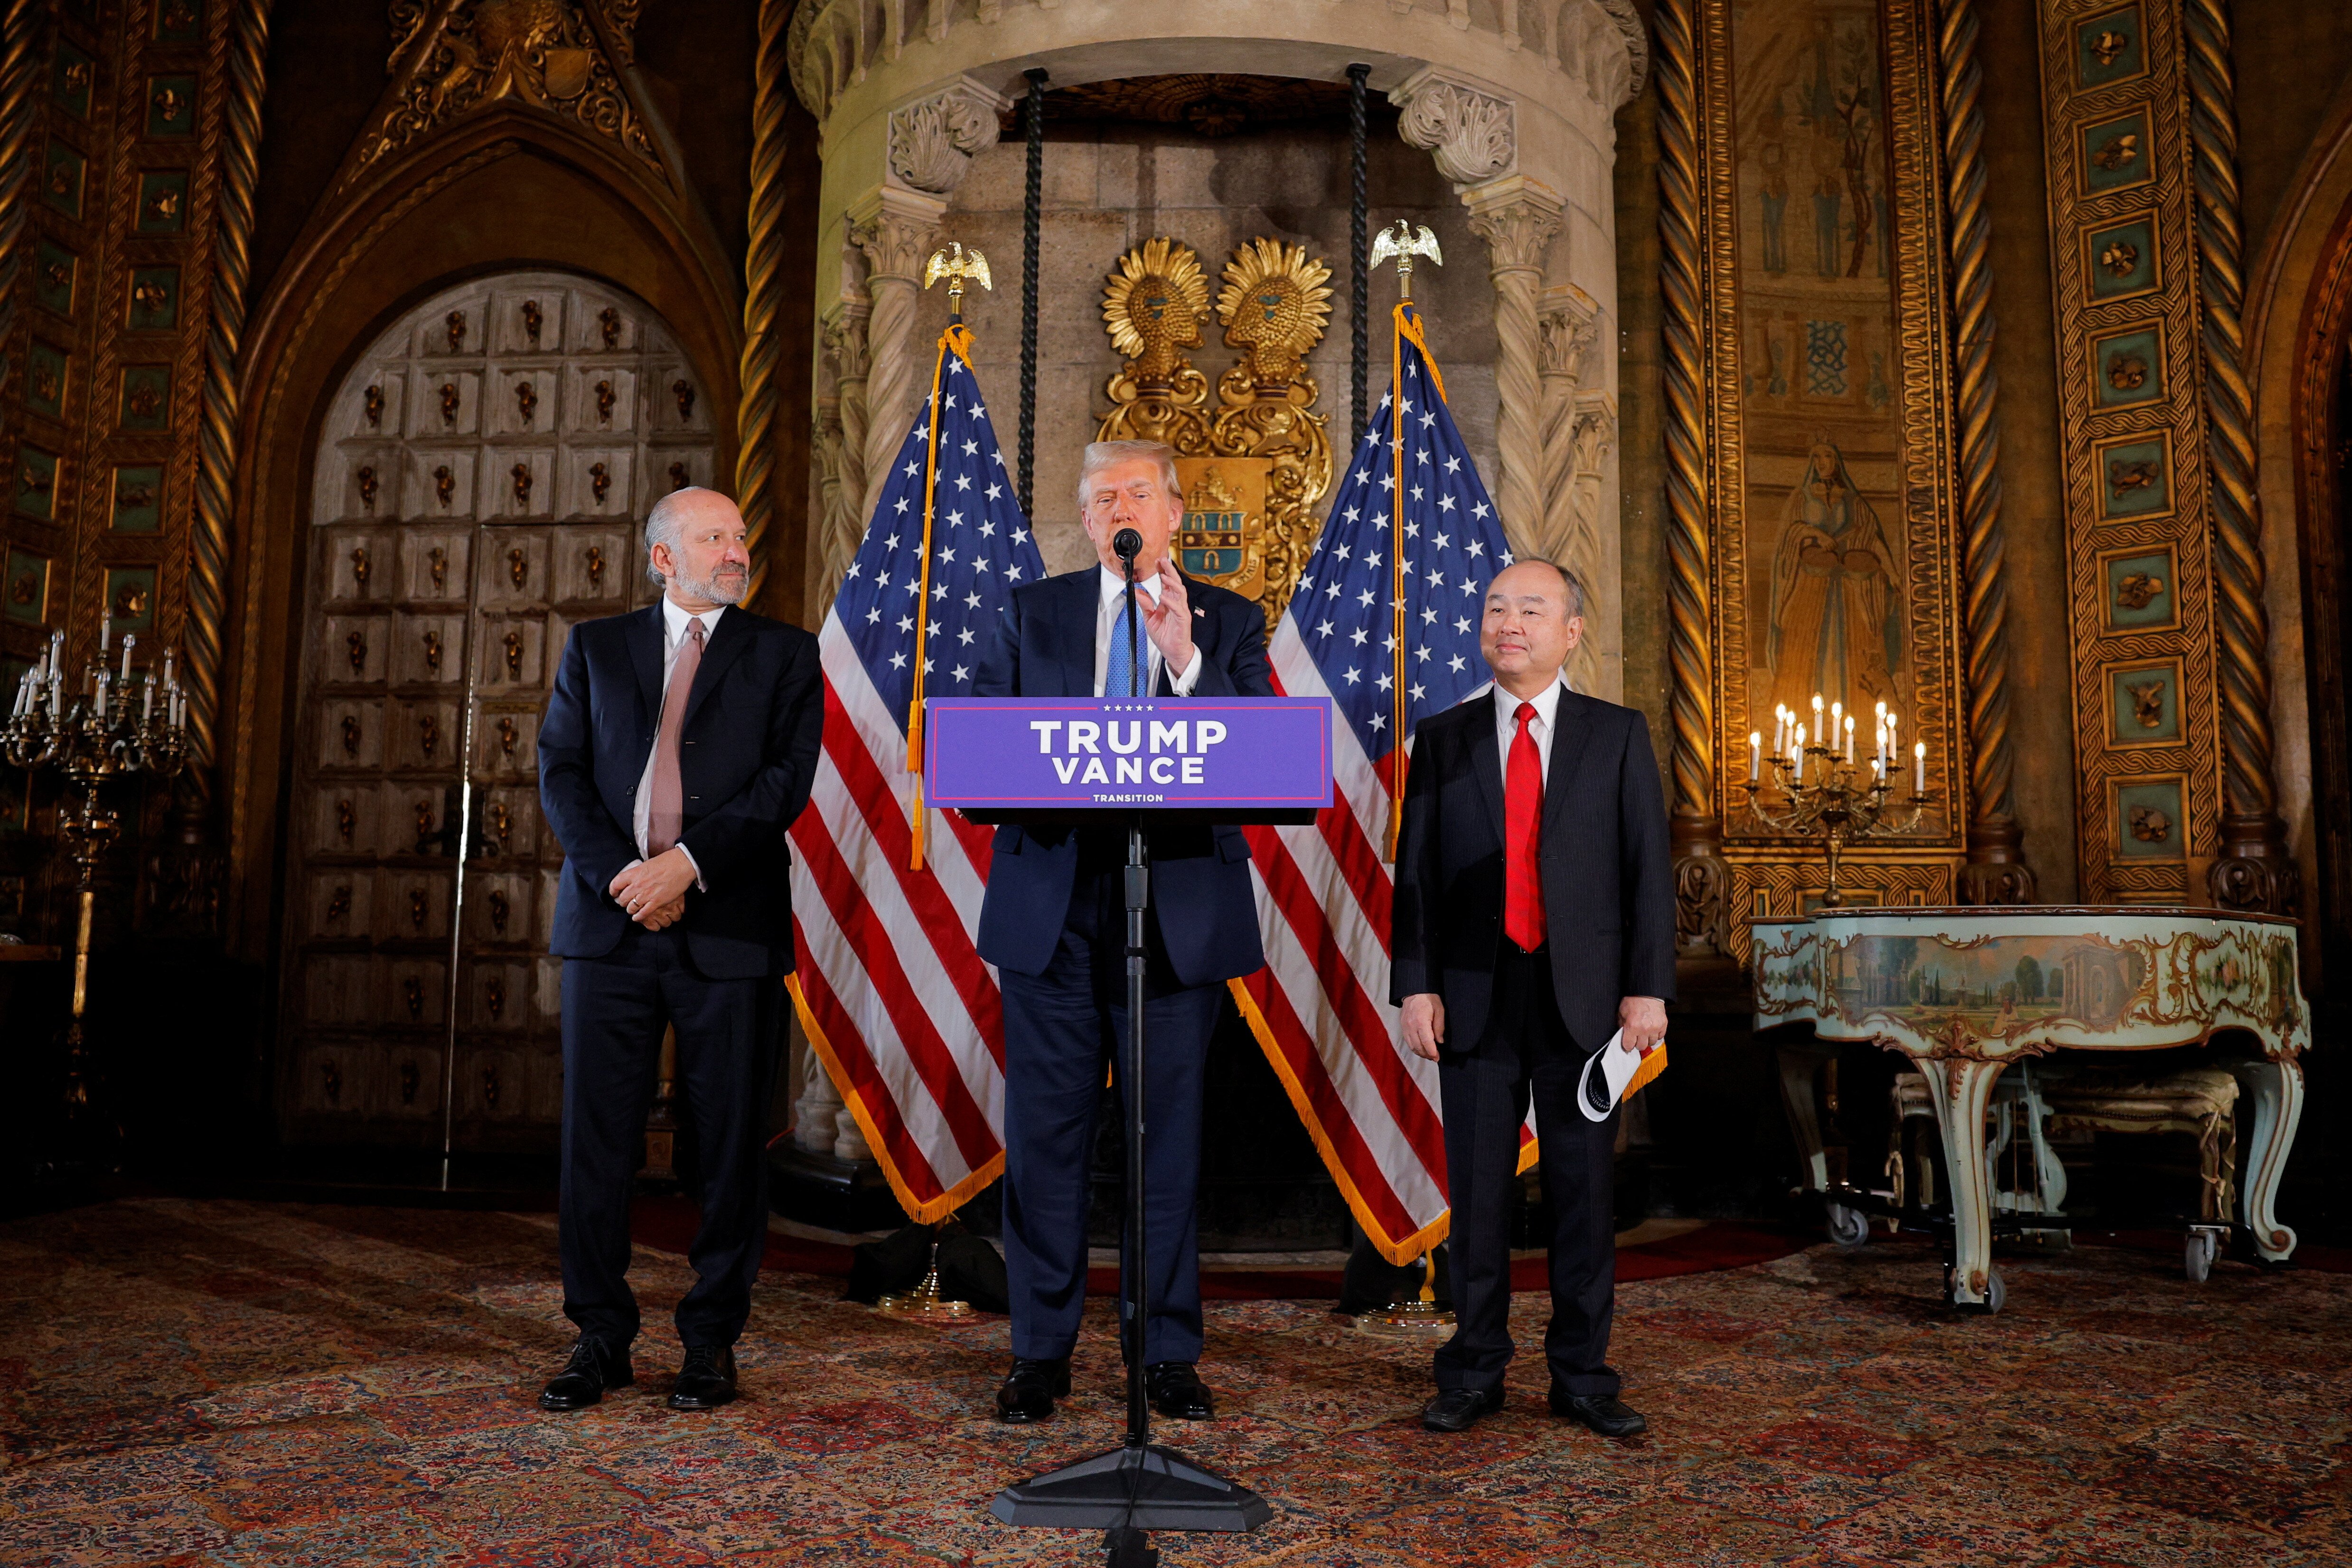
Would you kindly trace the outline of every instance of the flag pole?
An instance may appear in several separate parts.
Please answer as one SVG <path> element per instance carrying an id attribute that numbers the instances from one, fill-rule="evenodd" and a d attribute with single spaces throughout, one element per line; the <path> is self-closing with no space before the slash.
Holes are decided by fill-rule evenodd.
<path id="1" fill-rule="evenodd" d="M 1370 264 L 1374 267 L 1392 256 L 1396 261 L 1401 297 L 1392 312 L 1391 383 L 1389 405 L 1391 424 L 1392 742 L 1385 780 L 1390 799 L 1382 859 L 1393 864 L 1401 835 L 1409 706 L 1407 692 L 1405 526 L 1404 429 L 1402 377 L 1402 344 L 1409 332 L 1421 347 L 1421 332 L 1412 324 L 1411 277 L 1415 255 L 1425 256 L 1434 264 L 1442 266 L 1442 255 L 1435 236 L 1425 225 L 1416 231 L 1401 218 L 1391 229 L 1383 229 L 1373 244 Z"/>
<path id="2" fill-rule="evenodd" d="M 967 279 L 992 288 L 985 256 L 977 248 L 968 252 L 956 241 L 949 248 L 933 253 L 926 267 L 925 288 L 945 277 L 951 320 L 939 340 L 931 385 L 921 525 L 920 571 L 915 624 L 913 684 L 908 724 L 908 769 L 914 782 L 910 808 L 910 870 L 924 869 L 928 812 L 924 806 L 923 745 L 927 634 L 932 561 L 932 541 L 942 387 L 946 358 L 951 352 L 969 362 L 970 330 L 961 320 L 961 303 Z"/>

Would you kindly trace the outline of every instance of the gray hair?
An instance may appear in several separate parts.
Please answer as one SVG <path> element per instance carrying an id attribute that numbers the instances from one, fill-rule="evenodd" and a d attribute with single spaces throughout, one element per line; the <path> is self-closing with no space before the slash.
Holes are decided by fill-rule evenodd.
<path id="1" fill-rule="evenodd" d="M 1512 565 L 1544 565 L 1558 574 L 1562 582 L 1567 619 L 1577 619 L 1585 616 L 1589 597 L 1580 580 L 1572 570 L 1547 558 L 1529 555 L 1514 559 Z"/>
<path id="2" fill-rule="evenodd" d="M 1154 441 L 1125 440 L 1091 443 L 1086 447 L 1076 484 L 1077 506 L 1082 516 L 1087 509 L 1090 479 L 1105 468 L 1130 461 L 1150 460 L 1158 462 L 1162 486 L 1181 502 L 1181 486 L 1173 449 L 1167 444 Z"/>
<path id="3" fill-rule="evenodd" d="M 656 544 L 667 545 L 675 552 L 678 546 L 682 524 L 679 515 L 689 503 L 686 498 L 708 493 L 717 493 L 699 486 L 685 486 L 665 495 L 656 500 L 647 515 L 644 528 L 647 579 L 657 587 L 667 587 L 667 579 L 652 565 L 651 549 Z"/>

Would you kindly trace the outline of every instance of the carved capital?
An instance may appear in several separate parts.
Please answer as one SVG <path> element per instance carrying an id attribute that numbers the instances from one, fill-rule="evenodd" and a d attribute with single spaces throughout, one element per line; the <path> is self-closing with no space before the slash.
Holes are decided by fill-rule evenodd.
<path id="1" fill-rule="evenodd" d="M 912 284 L 919 280 L 921 266 L 948 208 L 944 198 L 885 184 L 849 210 L 849 240 L 867 259 L 870 279 L 895 278 Z"/>
<path id="2" fill-rule="evenodd" d="M 867 307 L 862 298 L 855 301 L 844 299 L 824 312 L 821 318 L 821 358 L 835 382 L 862 380 L 868 372 L 868 346 L 866 331 Z"/>
<path id="3" fill-rule="evenodd" d="M 1492 269 L 1496 274 L 1518 271 L 1541 272 L 1546 250 L 1561 227 L 1564 204 L 1559 194 L 1540 182 L 1516 173 L 1486 182 L 1462 192 L 1462 198 L 1470 214 L 1470 227 L 1489 246 Z"/>
<path id="4" fill-rule="evenodd" d="M 1407 144 L 1432 153 L 1440 173 L 1457 186 L 1474 185 L 1508 172 L 1517 160 L 1515 104 L 1483 84 L 1436 67 L 1428 66 L 1389 92 L 1389 99 L 1401 110 L 1400 134 Z"/>
<path id="5" fill-rule="evenodd" d="M 2300 915 L 2301 902 L 2300 866 L 2287 851 L 2283 825 L 2272 816 L 2256 814 L 2225 816 L 2222 824 L 2222 851 L 2207 873 L 2206 894 L 2215 904 L 2225 909 L 2289 915 Z"/>
<path id="6" fill-rule="evenodd" d="M 2037 878 L 2022 854 L 2022 827 L 2006 817 L 1988 817 L 1972 823 L 1969 831 L 1969 857 L 1958 874 L 1958 902 L 1969 905 L 2010 906 L 2032 904 L 2037 901 Z"/>
<path id="7" fill-rule="evenodd" d="M 1559 376 L 1579 381 L 1584 355 L 1598 336 L 1598 303 L 1574 284 L 1563 284 L 1543 291 L 1538 306 L 1538 361 L 1540 373 L 1548 379 Z"/>
<path id="8" fill-rule="evenodd" d="M 1575 471 L 1580 475 L 1600 474 L 1607 453 L 1613 445 L 1618 431 L 1617 407 L 1613 396 L 1601 390 L 1580 391 L 1575 396 L 1572 434 Z"/>
<path id="9" fill-rule="evenodd" d="M 1720 956 L 1731 952 L 1729 934 L 1732 873 L 1720 852 L 1720 827 L 1716 819 L 1675 815 L 1671 823 L 1677 950 L 1682 958 Z"/>
<path id="10" fill-rule="evenodd" d="M 915 190 L 942 196 L 953 191 L 968 171 L 974 153 L 998 141 L 1001 115 L 1010 109 L 1011 100 L 965 76 L 940 89 L 892 110 L 888 118 L 887 153 L 891 175 Z"/>

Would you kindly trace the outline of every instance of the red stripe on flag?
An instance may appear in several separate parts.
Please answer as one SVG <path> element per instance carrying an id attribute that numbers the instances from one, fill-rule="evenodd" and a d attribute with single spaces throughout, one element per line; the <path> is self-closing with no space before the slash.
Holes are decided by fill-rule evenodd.
<path id="1" fill-rule="evenodd" d="M 838 1086 L 862 1102 L 884 1141 L 884 1152 L 908 1187 L 927 1200 L 945 1190 L 938 1176 L 906 1124 L 877 1068 L 870 1050 L 820 967 L 814 963 L 797 916 L 793 923 L 800 961 L 795 971 L 803 998 L 848 1083 Z"/>
<path id="2" fill-rule="evenodd" d="M 1403 1134 L 1427 1165 L 1427 1152 L 1444 1149 L 1442 1124 L 1397 1055 L 1387 1027 L 1331 928 L 1324 910 L 1311 894 L 1278 833 L 1268 827 L 1245 828 L 1261 877 L 1318 977 L 1349 1040 Z"/>
<path id="3" fill-rule="evenodd" d="M 1420 1228 L 1390 1184 L 1379 1159 L 1365 1141 L 1357 1122 L 1335 1085 L 1311 1036 L 1292 1008 L 1281 986 L 1269 970 L 1261 970 L 1247 982 L 1294 1081 L 1306 1098 L 1309 1111 L 1380 1228 L 1393 1240 L 1411 1236 Z"/>
<path id="4" fill-rule="evenodd" d="M 849 799 L 878 844 L 932 949 L 1002 1071 L 1002 1004 L 998 987 L 977 954 L 961 916 L 930 872 L 911 869 L 911 829 L 895 797 L 857 734 L 829 680 L 825 684 L 824 747 L 844 779 Z"/>
<path id="5" fill-rule="evenodd" d="M 1391 954 L 1392 874 L 1366 836 L 1353 809 L 1344 803 L 1321 810 L 1317 815 L 1317 829 L 1330 850 L 1347 884 L 1355 896 L 1384 954 Z"/>
<path id="6" fill-rule="evenodd" d="M 877 997 L 890 1018 L 911 1065 L 939 1106 L 969 1166 L 976 1169 L 999 1152 L 999 1141 L 957 1069 L 953 1056 L 908 981 L 886 927 L 859 888 L 821 819 L 810 811 L 796 823 L 792 836 L 803 851 L 803 862 L 842 931 L 866 967 Z"/>

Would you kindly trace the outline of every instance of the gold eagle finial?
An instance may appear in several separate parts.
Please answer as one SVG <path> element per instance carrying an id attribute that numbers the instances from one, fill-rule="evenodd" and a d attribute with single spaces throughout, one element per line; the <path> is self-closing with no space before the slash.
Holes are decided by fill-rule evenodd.
<path id="1" fill-rule="evenodd" d="M 968 251 L 958 242 L 951 241 L 949 247 L 936 252 L 929 257 L 923 279 L 925 290 L 943 277 L 949 280 L 948 294 L 951 314 L 960 319 L 961 298 L 967 280 L 992 292 L 992 281 L 985 256 L 976 248 Z"/>
<path id="2" fill-rule="evenodd" d="M 1416 228 L 1405 220 L 1400 219 L 1390 228 L 1384 228 L 1374 238 L 1369 264 L 1375 268 L 1390 258 L 1396 259 L 1402 296 L 1410 299 L 1410 278 L 1415 256 L 1425 256 L 1433 265 L 1444 265 L 1438 239 L 1425 225 Z"/>

